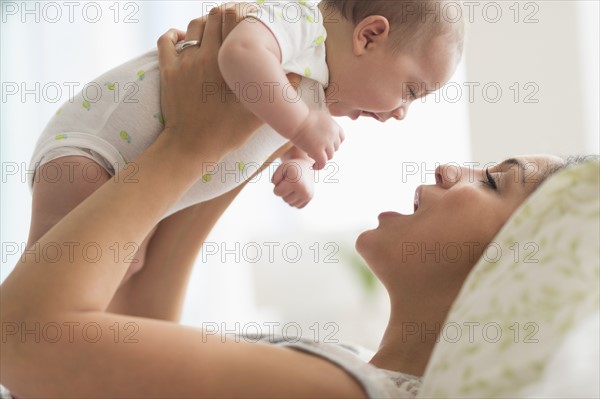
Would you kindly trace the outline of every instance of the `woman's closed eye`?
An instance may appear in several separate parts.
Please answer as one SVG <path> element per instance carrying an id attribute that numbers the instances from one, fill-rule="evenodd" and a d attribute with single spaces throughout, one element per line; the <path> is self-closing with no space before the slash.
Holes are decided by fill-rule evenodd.
<path id="1" fill-rule="evenodd" d="M 486 168 L 485 170 L 486 180 L 481 180 L 482 183 L 488 186 L 494 190 L 497 190 L 497 185 L 496 181 L 493 177 L 491 173 L 489 172 L 489 168 Z"/>

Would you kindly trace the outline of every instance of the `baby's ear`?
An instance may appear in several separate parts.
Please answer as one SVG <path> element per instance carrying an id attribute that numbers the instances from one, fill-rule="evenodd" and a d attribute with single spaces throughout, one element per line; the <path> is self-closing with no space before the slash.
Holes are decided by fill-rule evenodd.
<path id="1" fill-rule="evenodd" d="M 353 50 L 356 55 L 360 55 L 366 50 L 370 49 L 373 45 L 379 45 L 384 43 L 389 36 L 390 29 L 389 22 L 384 16 L 378 15 L 371 15 L 360 21 L 355 27 L 353 37 Z"/>

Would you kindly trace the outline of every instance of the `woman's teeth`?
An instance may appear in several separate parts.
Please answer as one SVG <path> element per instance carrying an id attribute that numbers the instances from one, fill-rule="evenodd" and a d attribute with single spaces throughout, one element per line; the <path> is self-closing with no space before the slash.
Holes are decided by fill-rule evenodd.
<path id="1" fill-rule="evenodd" d="M 419 207 L 420 187 L 415 191 L 414 204 L 414 212 L 416 212 Z"/>

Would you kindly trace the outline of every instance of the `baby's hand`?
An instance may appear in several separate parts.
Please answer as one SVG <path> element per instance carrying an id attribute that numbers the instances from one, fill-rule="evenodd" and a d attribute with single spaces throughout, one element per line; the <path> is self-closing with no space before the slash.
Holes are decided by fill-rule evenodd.
<path id="1" fill-rule="evenodd" d="M 343 130 L 333 119 L 328 113 L 321 111 L 311 111 L 300 127 L 292 140 L 297 147 L 307 153 L 309 157 L 315 161 L 313 168 L 317 170 L 323 169 L 328 160 L 332 159 L 334 152 L 338 150 L 345 137 Z"/>
<path id="2" fill-rule="evenodd" d="M 312 161 L 304 158 L 291 159 L 284 162 L 275 170 L 272 181 L 275 186 L 274 190 L 274 194 L 283 198 L 283 200 L 291 206 L 301 209 L 305 207 L 314 196 L 314 181 L 311 166 Z"/>

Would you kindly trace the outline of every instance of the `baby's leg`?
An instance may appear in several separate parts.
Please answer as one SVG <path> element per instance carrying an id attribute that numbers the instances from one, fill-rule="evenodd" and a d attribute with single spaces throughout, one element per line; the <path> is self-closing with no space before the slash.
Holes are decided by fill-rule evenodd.
<path id="1" fill-rule="evenodd" d="M 99 164 L 93 160 L 83 156 L 65 156 L 51 160 L 37 168 L 33 186 L 32 213 L 31 222 L 27 246 L 28 248 L 81 202 L 111 178 L 110 174 Z M 131 275 L 140 270 L 144 263 L 147 245 L 156 227 L 155 227 L 140 245 L 124 278 L 123 282 L 127 281 Z M 120 248 L 120 254 L 124 256 L 131 254 L 126 248 Z M 81 250 L 83 243 L 74 249 Z"/>

